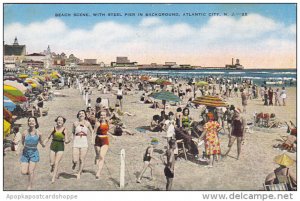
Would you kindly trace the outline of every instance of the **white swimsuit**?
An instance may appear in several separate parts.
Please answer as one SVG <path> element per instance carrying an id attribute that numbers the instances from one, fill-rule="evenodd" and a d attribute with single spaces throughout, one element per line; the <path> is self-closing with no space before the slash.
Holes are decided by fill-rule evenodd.
<path id="1" fill-rule="evenodd" d="M 75 130 L 75 133 L 73 143 L 73 148 L 87 148 L 88 146 L 88 142 L 87 138 L 88 128 L 84 125 L 78 125 Z"/>

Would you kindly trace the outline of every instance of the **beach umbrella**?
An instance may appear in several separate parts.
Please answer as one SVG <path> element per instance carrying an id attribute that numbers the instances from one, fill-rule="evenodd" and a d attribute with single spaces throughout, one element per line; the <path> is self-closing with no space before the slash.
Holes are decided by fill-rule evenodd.
<path id="1" fill-rule="evenodd" d="M 12 86 L 8 85 L 4 85 L 3 91 L 14 96 L 24 96 L 24 93 L 23 93 L 18 89 Z"/>
<path id="2" fill-rule="evenodd" d="M 5 96 L 4 97 L 4 106 L 7 110 L 12 111 L 16 108 L 16 104 L 8 98 Z"/>
<path id="3" fill-rule="evenodd" d="M 54 71 L 53 71 L 50 76 L 54 79 L 57 79 L 62 77 L 58 72 Z"/>
<path id="4" fill-rule="evenodd" d="M 3 129 L 4 133 L 3 131 L 4 137 L 3 135 L 4 138 L 8 136 L 10 133 L 11 129 L 11 125 L 8 121 L 4 120 L 4 128 Z"/>
<path id="5" fill-rule="evenodd" d="M 26 74 L 19 74 L 18 77 L 24 79 L 30 77 Z"/>
<path id="6" fill-rule="evenodd" d="M 156 92 L 149 95 L 149 97 L 151 97 L 155 99 L 162 100 L 164 105 L 164 109 L 165 111 L 165 107 L 166 101 L 171 102 L 179 102 L 182 100 L 177 96 L 172 93 L 173 92 L 165 91 L 159 91 L 161 92 Z"/>
<path id="7" fill-rule="evenodd" d="M 27 89 L 23 84 L 16 81 L 6 80 L 4 82 L 5 85 L 8 85 L 16 88 L 22 92 L 24 94 L 27 90 Z"/>
<path id="8" fill-rule="evenodd" d="M 154 83 L 160 78 L 154 78 L 154 77 L 150 79 L 149 78 L 148 82 L 153 83 Z"/>
<path id="9" fill-rule="evenodd" d="M 274 158 L 274 162 L 280 165 L 286 166 L 286 167 L 290 166 L 294 164 L 294 160 L 287 155 L 286 154 L 283 154 L 279 155 Z"/>
<path id="10" fill-rule="evenodd" d="M 155 81 L 156 84 L 163 85 L 172 85 L 172 83 L 167 80 L 161 79 L 159 79 Z"/>
<path id="11" fill-rule="evenodd" d="M 208 85 L 208 83 L 204 81 L 199 81 L 195 83 L 195 85 L 200 87 Z"/>
<path id="12" fill-rule="evenodd" d="M 34 88 L 38 88 L 41 87 L 40 83 L 36 80 L 32 78 L 28 78 L 24 81 L 27 83 L 31 85 L 33 89 Z"/>
<path id="13" fill-rule="evenodd" d="M 35 71 L 31 74 L 35 75 L 39 75 L 39 72 Z"/>
<path id="14" fill-rule="evenodd" d="M 226 107 L 227 105 L 227 103 L 217 96 L 201 96 L 203 97 L 198 97 L 193 100 L 192 103 L 199 105 L 205 105 L 211 107 Z"/>
<path id="15" fill-rule="evenodd" d="M 140 79 L 142 81 L 148 81 L 150 78 L 147 76 L 141 76 Z"/>
<path id="16" fill-rule="evenodd" d="M 12 123 L 12 113 L 8 110 L 5 108 L 3 110 L 3 115 L 4 119 L 10 123 Z"/>
<path id="17" fill-rule="evenodd" d="M 10 93 L 4 91 L 4 96 L 5 96 L 15 103 L 21 103 L 27 101 L 27 99 L 24 95 L 20 96 L 17 96 L 13 95 Z"/>

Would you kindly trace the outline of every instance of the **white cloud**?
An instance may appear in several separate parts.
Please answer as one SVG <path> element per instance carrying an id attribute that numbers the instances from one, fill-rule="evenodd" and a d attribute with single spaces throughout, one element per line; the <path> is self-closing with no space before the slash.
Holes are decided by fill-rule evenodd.
<path id="1" fill-rule="evenodd" d="M 150 18 L 146 18 L 142 19 L 142 20 L 139 25 L 143 27 L 147 27 L 156 25 L 160 25 L 163 24 L 162 20 L 160 18 L 154 17 L 148 17 Z"/>
<path id="2" fill-rule="evenodd" d="M 143 63 L 182 59 L 177 63 L 189 63 L 201 65 L 201 62 L 205 63 L 205 58 L 210 58 L 211 62 L 215 56 L 219 58 L 214 60 L 223 63 L 230 57 L 248 56 L 253 58 L 258 54 L 265 54 L 276 51 L 276 55 L 280 57 L 279 53 L 295 55 L 296 33 L 295 25 L 286 26 L 271 19 L 257 14 L 253 14 L 246 17 L 237 18 L 222 16 L 224 17 L 211 17 L 205 25 L 193 26 L 186 23 L 167 23 L 156 17 L 146 18 L 142 19 L 137 26 L 129 24 L 119 23 L 112 21 L 100 22 L 96 24 L 90 29 L 71 29 L 62 21 L 58 19 L 49 19 L 43 22 L 35 22 L 25 26 L 21 24 L 17 23 L 6 25 L 4 31 L 4 37 L 6 44 L 12 43 L 15 36 L 17 36 L 20 44 L 26 44 L 28 53 L 39 52 L 45 49 L 49 43 L 52 50 L 58 53 L 64 52 L 68 54 L 73 53 L 81 58 L 96 58 L 108 62 L 113 61 L 116 56 L 129 56 L 131 60 L 135 60 Z M 221 65 L 218 62 L 214 65 Z"/>

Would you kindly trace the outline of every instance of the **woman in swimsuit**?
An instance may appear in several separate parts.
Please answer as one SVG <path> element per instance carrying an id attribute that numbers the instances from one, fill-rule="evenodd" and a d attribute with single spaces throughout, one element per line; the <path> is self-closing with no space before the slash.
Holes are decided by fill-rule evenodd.
<path id="1" fill-rule="evenodd" d="M 78 180 L 79 178 L 80 180 L 80 176 L 83 170 L 84 165 L 86 156 L 88 149 L 88 141 L 87 137 L 88 131 L 88 129 L 93 136 L 93 130 L 91 125 L 86 119 L 86 114 L 85 110 L 80 110 L 77 115 L 78 121 L 75 121 L 73 124 L 73 164 L 72 169 L 74 170 L 79 161 L 80 162 L 79 166 L 79 170 L 76 175 Z"/>
<path id="2" fill-rule="evenodd" d="M 234 114 L 231 125 L 232 126 L 231 131 L 231 135 L 229 139 L 228 149 L 224 156 L 225 158 L 229 153 L 230 151 L 233 144 L 234 144 L 235 140 L 237 140 L 237 159 L 238 161 L 241 152 L 241 148 L 244 140 L 245 134 L 246 122 L 245 118 L 241 116 L 240 112 L 242 112 L 238 109 L 234 111 Z"/>
<path id="3" fill-rule="evenodd" d="M 44 142 L 45 145 L 52 137 L 52 141 L 50 147 L 50 164 L 51 168 L 50 172 L 54 174 L 53 175 L 51 182 L 54 183 L 56 178 L 58 177 L 57 172 L 58 174 L 58 167 L 64 153 L 64 143 L 68 144 L 70 142 L 69 137 L 67 130 L 64 126 L 64 124 L 66 121 L 65 117 L 59 116 L 55 119 L 56 125 L 51 133 L 48 137 Z"/>
<path id="4" fill-rule="evenodd" d="M 112 135 L 109 132 L 109 126 L 108 121 L 106 118 L 106 114 L 105 112 L 101 112 L 99 122 L 97 121 L 95 125 L 94 132 L 96 135 L 95 137 L 93 134 L 92 140 L 95 139 L 94 143 L 95 153 L 96 153 L 95 162 L 98 166 L 98 170 L 96 174 L 96 179 L 99 179 L 104 164 L 104 160 L 109 147 L 109 141 L 108 134 Z"/>
<path id="5" fill-rule="evenodd" d="M 34 176 L 35 166 L 36 168 L 36 163 L 39 162 L 39 153 L 37 147 L 38 143 L 40 143 L 44 148 L 45 146 L 41 137 L 42 133 L 36 129 L 40 126 L 39 125 L 36 117 L 29 117 L 28 120 L 28 126 L 29 128 L 25 131 L 23 132 L 22 137 L 22 145 L 24 146 L 22 154 L 20 161 L 21 161 L 21 173 L 24 175 L 29 175 L 29 183 L 27 189 L 27 190 L 31 190 L 32 188 Z"/>

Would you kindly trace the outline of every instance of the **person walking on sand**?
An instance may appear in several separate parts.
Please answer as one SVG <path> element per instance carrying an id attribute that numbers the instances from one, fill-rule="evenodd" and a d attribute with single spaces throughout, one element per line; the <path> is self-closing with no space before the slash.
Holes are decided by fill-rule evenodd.
<path id="1" fill-rule="evenodd" d="M 273 89 L 270 87 L 269 86 L 268 95 L 269 101 L 269 105 L 272 105 L 273 107 Z"/>
<path id="2" fill-rule="evenodd" d="M 68 132 L 64 125 L 66 121 L 65 117 L 59 116 L 55 119 L 56 125 L 57 126 L 54 126 L 53 130 L 46 140 L 44 142 L 45 146 L 52 137 L 52 141 L 50 147 L 50 164 L 51 168 L 50 172 L 53 173 L 51 182 L 54 183 L 56 178 L 58 177 L 58 170 L 59 164 L 63 156 L 64 152 L 64 143 L 68 144 L 70 142 Z"/>
<path id="3" fill-rule="evenodd" d="M 143 159 L 144 163 L 144 166 L 137 179 L 137 183 L 141 183 L 141 178 L 142 180 L 143 175 L 147 169 L 149 167 L 151 171 L 151 176 L 150 180 L 154 180 L 155 179 L 154 176 L 155 169 L 154 162 L 153 160 L 158 161 L 159 159 L 155 157 L 153 152 L 155 147 L 156 147 L 158 143 L 158 139 L 157 138 L 153 138 L 151 141 L 151 145 L 147 147 L 147 148 L 144 155 Z"/>
<path id="4" fill-rule="evenodd" d="M 73 135 L 73 164 L 72 169 L 75 170 L 77 164 L 79 163 L 79 170 L 76 175 L 79 180 L 82 172 L 85 162 L 86 155 L 88 150 L 88 138 L 87 140 L 88 130 L 93 136 L 93 130 L 91 124 L 86 120 L 87 116 L 85 110 L 80 110 L 77 114 L 78 121 L 73 122 L 73 127 L 72 131 Z"/>
<path id="5" fill-rule="evenodd" d="M 279 89 L 278 87 L 274 93 L 275 99 L 275 106 L 278 106 L 276 105 L 281 106 L 280 99 L 280 94 Z"/>
<path id="6" fill-rule="evenodd" d="M 123 94 L 122 85 L 119 85 L 119 87 L 117 91 L 117 101 L 119 104 L 122 111 L 123 108 L 122 100 L 123 98 Z"/>
<path id="7" fill-rule="evenodd" d="M 20 161 L 21 161 L 21 173 L 24 175 L 28 175 L 29 177 L 29 181 L 28 185 L 27 190 L 31 190 L 32 188 L 34 177 L 34 172 L 36 167 L 37 161 L 38 163 L 40 158 L 39 156 L 39 152 L 37 148 L 38 143 L 40 143 L 44 148 L 45 146 L 42 139 L 42 133 L 36 129 L 40 128 L 36 117 L 29 117 L 27 122 L 29 128 L 22 133 L 22 145 L 24 146 Z"/>
<path id="8" fill-rule="evenodd" d="M 243 109 L 243 113 L 246 113 L 247 102 L 248 96 L 248 94 L 247 96 L 244 90 L 245 89 L 241 89 L 241 96 Z"/>
<path id="9" fill-rule="evenodd" d="M 240 111 L 238 108 L 237 110 L 235 110 L 232 123 L 232 127 L 231 132 L 230 141 L 228 146 L 229 148 L 225 154 L 224 157 L 226 157 L 229 153 L 234 142 L 237 140 L 237 160 L 239 159 L 241 151 L 241 147 L 244 140 L 245 131 L 246 127 L 246 122 L 245 118 L 241 116 Z"/>
<path id="10" fill-rule="evenodd" d="M 286 104 L 286 100 L 287 96 L 286 92 L 285 87 L 282 87 L 282 89 L 280 93 L 280 96 L 282 100 L 282 105 L 285 106 Z"/>
<path id="11" fill-rule="evenodd" d="M 173 139 L 169 141 L 168 146 L 169 148 L 167 149 L 166 156 L 167 161 L 163 160 L 164 166 L 165 164 L 164 172 L 167 182 L 166 186 L 166 190 L 169 191 L 172 189 L 173 180 L 174 176 L 175 158 L 174 151 L 176 148 L 176 141 L 177 140 Z"/>

